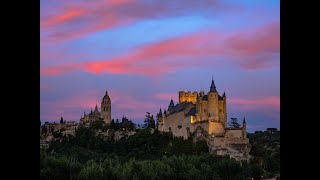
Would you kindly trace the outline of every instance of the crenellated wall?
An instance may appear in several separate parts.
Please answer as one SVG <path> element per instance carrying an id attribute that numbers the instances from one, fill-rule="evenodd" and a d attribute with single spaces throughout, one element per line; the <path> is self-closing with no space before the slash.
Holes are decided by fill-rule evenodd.
<path id="1" fill-rule="evenodd" d="M 197 95 L 198 95 L 197 91 L 194 91 L 192 94 L 191 91 L 186 92 L 184 91 L 179 91 L 179 103 L 186 102 L 184 101 L 191 102 L 194 104 L 196 104 L 197 99 Z"/>

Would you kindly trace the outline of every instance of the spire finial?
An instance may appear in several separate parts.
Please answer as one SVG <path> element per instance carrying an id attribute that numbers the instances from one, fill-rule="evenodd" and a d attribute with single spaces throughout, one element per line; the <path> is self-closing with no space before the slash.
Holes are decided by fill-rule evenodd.
<path id="1" fill-rule="evenodd" d="M 246 123 L 245 117 L 244 115 L 243 122 L 244 123 Z"/>
<path id="2" fill-rule="evenodd" d="M 213 78 L 211 84 L 210 88 L 210 92 L 217 92 L 216 87 L 214 81 L 214 80 Z"/>

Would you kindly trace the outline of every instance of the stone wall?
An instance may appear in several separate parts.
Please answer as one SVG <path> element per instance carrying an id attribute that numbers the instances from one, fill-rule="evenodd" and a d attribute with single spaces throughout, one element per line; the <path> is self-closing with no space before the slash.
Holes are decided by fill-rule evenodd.
<path id="1" fill-rule="evenodd" d="M 238 139 L 243 138 L 242 135 L 242 129 L 227 129 L 225 135 L 225 137 L 232 138 L 240 138 Z"/>
<path id="2" fill-rule="evenodd" d="M 209 122 L 209 129 L 208 133 L 211 134 L 215 135 L 216 136 L 223 136 L 225 132 L 225 130 L 221 122 L 214 121 L 212 122 L 213 121 Z"/>

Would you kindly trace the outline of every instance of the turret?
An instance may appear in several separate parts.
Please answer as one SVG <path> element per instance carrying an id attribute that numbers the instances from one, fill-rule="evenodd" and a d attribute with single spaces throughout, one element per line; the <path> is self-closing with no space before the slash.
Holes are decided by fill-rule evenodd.
<path id="1" fill-rule="evenodd" d="M 157 113 L 157 118 L 162 118 L 163 117 L 161 107 L 158 114 Z"/>
<path id="2" fill-rule="evenodd" d="M 215 84 L 213 78 L 212 81 L 210 88 L 210 92 L 217 92 Z"/>
<path id="3" fill-rule="evenodd" d="M 168 110 L 169 112 L 173 110 L 174 106 L 174 103 L 172 99 L 171 99 L 170 103 L 168 107 Z"/>
<path id="4" fill-rule="evenodd" d="M 246 122 L 245 117 L 244 117 L 242 125 L 242 134 L 243 138 L 247 138 L 246 124 Z"/>

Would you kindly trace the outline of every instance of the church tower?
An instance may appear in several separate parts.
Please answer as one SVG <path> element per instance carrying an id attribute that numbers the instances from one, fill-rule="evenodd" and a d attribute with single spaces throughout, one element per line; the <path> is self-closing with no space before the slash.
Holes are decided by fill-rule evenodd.
<path id="1" fill-rule="evenodd" d="M 101 117 L 105 123 L 111 123 L 111 103 L 109 95 L 108 97 L 108 92 L 106 91 L 105 95 L 102 100 L 101 105 Z"/>

